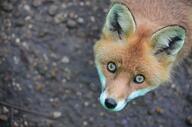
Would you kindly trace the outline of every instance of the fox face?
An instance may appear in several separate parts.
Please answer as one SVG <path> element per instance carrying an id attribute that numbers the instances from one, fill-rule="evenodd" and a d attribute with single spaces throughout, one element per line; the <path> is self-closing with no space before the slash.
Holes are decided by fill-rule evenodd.
<path id="1" fill-rule="evenodd" d="M 154 32 L 154 28 L 146 27 L 145 25 L 141 25 L 137 26 L 137 23 L 134 18 L 128 7 L 122 4 L 117 3 L 112 6 L 107 16 L 106 20 L 100 40 L 95 44 L 94 48 L 95 62 L 101 83 L 101 94 L 99 99 L 104 108 L 108 109 L 110 111 L 119 111 L 123 109 L 127 104 L 129 102 L 137 97 L 142 96 L 156 88 L 160 85 L 169 80 L 172 66 L 176 59 L 185 41 L 185 28 L 179 25 L 171 24 L 168 26 L 164 26 Z"/>

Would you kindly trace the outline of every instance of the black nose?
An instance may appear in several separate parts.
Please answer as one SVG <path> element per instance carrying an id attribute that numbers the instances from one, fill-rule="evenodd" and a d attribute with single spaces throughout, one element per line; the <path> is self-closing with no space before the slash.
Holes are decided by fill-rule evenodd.
<path id="1" fill-rule="evenodd" d="M 105 98 L 105 106 L 109 109 L 114 109 L 117 105 L 117 104 L 115 100 L 111 98 L 107 98 L 106 100 Z"/>

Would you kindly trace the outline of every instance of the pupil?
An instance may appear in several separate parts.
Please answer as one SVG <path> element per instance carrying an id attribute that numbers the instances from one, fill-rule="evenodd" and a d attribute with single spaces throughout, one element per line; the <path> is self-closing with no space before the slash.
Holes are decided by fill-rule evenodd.
<path id="1" fill-rule="evenodd" d="M 113 68 L 115 68 L 113 64 L 110 64 L 110 69 L 113 70 L 115 69 Z"/>
<path id="2" fill-rule="evenodd" d="M 144 76 L 140 74 L 141 75 L 137 75 L 134 80 L 135 83 L 140 83 L 144 82 L 145 78 Z"/>
<path id="3" fill-rule="evenodd" d="M 138 78 L 138 82 L 142 82 L 142 77 L 140 75 Z"/>

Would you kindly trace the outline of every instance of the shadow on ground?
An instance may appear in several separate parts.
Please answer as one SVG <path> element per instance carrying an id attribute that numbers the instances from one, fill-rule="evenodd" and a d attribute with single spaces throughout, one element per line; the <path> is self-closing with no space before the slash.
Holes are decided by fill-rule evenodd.
<path id="1" fill-rule="evenodd" d="M 163 127 L 185 127 L 192 126 L 192 87 L 190 86 L 192 82 L 192 57 L 187 58 L 180 67 L 176 68 L 176 73 L 173 79 L 173 83 L 162 87 L 130 103 L 124 111 L 117 113 L 111 113 L 104 110 L 99 103 L 98 98 L 100 90 L 97 74 L 94 66 L 92 49 L 94 42 L 98 39 L 105 15 L 110 4 L 108 0 L 103 1 L 95 0 L 9 0 L 5 0 L 0 5 L 0 97 L 0 126 L 3 127 L 87 127 Z"/>

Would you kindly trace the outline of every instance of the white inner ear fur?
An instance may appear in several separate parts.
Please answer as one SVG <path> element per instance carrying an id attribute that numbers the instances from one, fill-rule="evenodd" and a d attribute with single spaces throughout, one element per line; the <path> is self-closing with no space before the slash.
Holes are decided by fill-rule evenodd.
<path id="1" fill-rule="evenodd" d="M 156 51 L 164 48 L 168 48 L 166 49 L 169 50 L 170 54 L 173 55 L 177 55 L 177 54 L 181 49 L 183 46 L 185 39 L 185 32 L 184 28 L 183 28 L 179 26 L 169 26 L 167 27 L 162 29 L 158 31 L 152 36 L 152 40 L 154 47 L 154 52 L 156 52 Z M 172 46 L 171 48 L 170 46 L 171 44 L 170 43 L 171 39 L 175 37 L 179 37 L 180 39 L 181 40 L 177 40 Z"/>
<path id="2" fill-rule="evenodd" d="M 110 33 L 113 31 L 109 30 L 113 27 L 111 23 L 114 21 L 112 20 L 118 20 L 116 21 L 120 26 L 122 30 L 121 32 L 124 34 L 128 35 L 133 32 L 134 32 L 136 27 L 135 22 L 131 13 L 127 7 L 125 5 L 121 4 L 114 4 L 110 10 L 107 16 L 106 21 L 104 28 L 104 32 L 110 32 Z M 114 16 L 118 16 L 118 18 L 117 18 Z"/>

